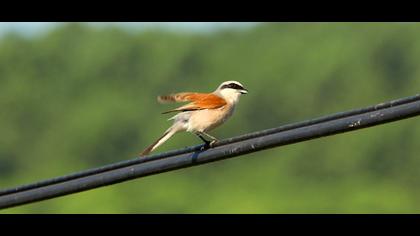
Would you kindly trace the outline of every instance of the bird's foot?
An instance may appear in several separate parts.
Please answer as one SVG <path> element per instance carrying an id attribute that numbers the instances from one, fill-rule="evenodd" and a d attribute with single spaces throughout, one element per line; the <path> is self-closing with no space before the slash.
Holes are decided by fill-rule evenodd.
<path id="1" fill-rule="evenodd" d="M 214 140 L 210 141 L 206 140 L 204 142 L 203 148 L 202 146 L 201 150 L 205 150 L 211 148 L 213 148 L 218 141 L 219 140 Z"/>
<path id="2" fill-rule="evenodd" d="M 213 148 L 218 141 L 219 140 L 213 140 L 209 142 L 208 146 L 211 148 Z"/>

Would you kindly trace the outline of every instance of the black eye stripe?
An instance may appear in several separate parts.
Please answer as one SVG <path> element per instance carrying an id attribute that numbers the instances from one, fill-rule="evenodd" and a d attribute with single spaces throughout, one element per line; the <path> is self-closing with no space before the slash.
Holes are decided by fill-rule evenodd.
<path id="1" fill-rule="evenodd" d="M 222 89 L 227 88 L 229 88 L 241 90 L 245 89 L 241 86 L 235 83 L 231 83 L 229 84 L 224 85 L 220 88 Z"/>

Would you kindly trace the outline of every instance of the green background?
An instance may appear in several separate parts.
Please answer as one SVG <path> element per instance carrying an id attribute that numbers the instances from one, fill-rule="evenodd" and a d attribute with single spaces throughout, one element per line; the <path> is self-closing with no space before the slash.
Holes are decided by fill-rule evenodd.
<path id="1" fill-rule="evenodd" d="M 412 23 L 267 23 L 244 29 L 228 29 L 207 33 L 177 32 L 151 29 L 140 32 L 132 32 L 115 27 L 99 28 L 77 23 L 63 25 L 37 37 L 23 37 L 16 34 L 6 34 L 0 40 L 0 187 L 4 188 L 33 182 L 111 163 L 135 158 L 136 154 L 161 135 L 171 123 L 167 119 L 171 116 L 159 114 L 175 106 L 156 103 L 156 95 L 186 91 L 212 92 L 222 81 L 239 80 L 250 92 L 242 98 L 234 115 L 226 124 L 210 133 L 221 139 L 346 110 L 363 107 L 418 93 L 420 84 L 420 24 Z M 147 177 L 50 200 L 4 210 L 0 213 L 416 213 L 420 212 L 420 159 L 418 155 L 418 140 L 420 136 L 420 119 L 414 118 L 407 120 L 254 153 L 241 157 Z M 198 144 L 200 140 L 192 134 L 180 132 L 156 151 L 161 152 Z"/>

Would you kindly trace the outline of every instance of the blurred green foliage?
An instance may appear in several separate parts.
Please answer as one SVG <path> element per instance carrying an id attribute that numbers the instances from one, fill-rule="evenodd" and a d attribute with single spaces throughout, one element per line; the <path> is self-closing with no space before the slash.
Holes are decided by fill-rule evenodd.
<path id="1" fill-rule="evenodd" d="M 15 34 L 9 34 L 0 39 L 0 188 L 11 187 L 132 158 L 147 145 L 154 141 L 171 124 L 161 112 L 174 106 L 157 104 L 155 96 L 172 92 L 191 91 L 210 92 L 225 80 L 238 80 L 250 90 L 249 95 L 243 96 L 234 116 L 221 128 L 211 132 L 220 139 L 345 110 L 362 107 L 397 98 L 416 94 L 420 85 L 420 23 L 267 23 L 245 30 L 224 30 L 207 34 L 181 33 L 160 31 L 128 32 L 115 27 L 99 28 L 74 23 L 67 24 L 39 37 L 25 38 Z M 5 210 L 1 213 L 392 213 L 420 212 L 420 162 L 417 143 L 420 137 L 420 119 L 414 118 L 408 120 L 255 153 L 242 157 L 148 177 L 72 195 Z M 194 135 L 183 133 L 175 136 L 156 151 L 160 152 L 200 143 Z"/>

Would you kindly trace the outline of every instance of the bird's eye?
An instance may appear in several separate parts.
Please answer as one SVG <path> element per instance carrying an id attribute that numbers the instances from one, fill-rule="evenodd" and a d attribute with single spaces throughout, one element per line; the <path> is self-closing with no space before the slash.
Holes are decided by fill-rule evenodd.
<path id="1" fill-rule="evenodd" d="M 235 89 L 242 90 L 243 88 L 243 87 L 237 84 L 233 83 L 229 84 L 229 87 L 233 89 Z"/>
<path id="2" fill-rule="evenodd" d="M 241 90 L 245 89 L 243 87 L 235 83 L 232 83 L 224 85 L 220 88 L 222 89 L 229 88 L 234 89 Z"/>
<path id="3" fill-rule="evenodd" d="M 231 84 L 226 84 L 222 86 L 221 89 L 230 88 L 231 88 L 230 85 Z"/>

